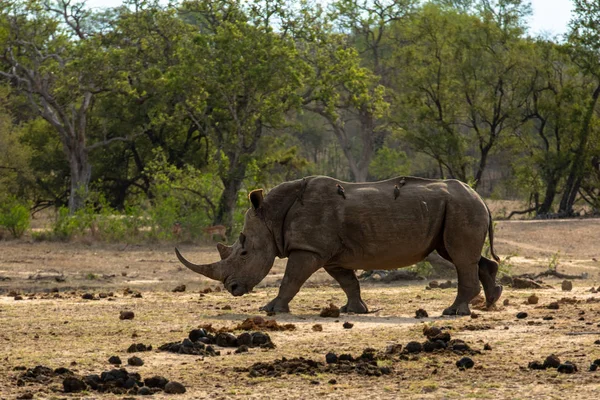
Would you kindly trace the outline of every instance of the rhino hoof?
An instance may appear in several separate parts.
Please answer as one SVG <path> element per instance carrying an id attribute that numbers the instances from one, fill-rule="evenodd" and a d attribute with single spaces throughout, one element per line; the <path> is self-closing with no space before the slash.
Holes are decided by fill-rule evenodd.
<path id="1" fill-rule="evenodd" d="M 443 315 L 448 315 L 452 316 L 459 315 L 470 315 L 471 313 L 469 307 L 465 304 L 466 305 L 452 306 L 448 308 L 447 308 L 443 311 Z"/>
<path id="2" fill-rule="evenodd" d="M 289 307 L 287 304 L 283 305 L 284 304 L 278 304 L 278 299 L 274 299 L 266 305 L 262 307 L 259 308 L 259 311 L 271 312 L 280 313 L 289 313 Z"/>
<path id="3" fill-rule="evenodd" d="M 361 314 L 368 313 L 368 308 L 365 303 L 361 301 L 360 303 L 351 305 L 347 304 L 343 306 L 340 308 L 340 312 L 345 313 L 352 313 Z"/>
<path id="4" fill-rule="evenodd" d="M 503 286 L 499 285 L 498 284 L 495 288 L 495 292 L 493 298 L 492 298 L 487 301 L 486 302 L 486 306 L 489 307 L 496 303 L 499 299 L 500 298 L 503 291 Z"/>

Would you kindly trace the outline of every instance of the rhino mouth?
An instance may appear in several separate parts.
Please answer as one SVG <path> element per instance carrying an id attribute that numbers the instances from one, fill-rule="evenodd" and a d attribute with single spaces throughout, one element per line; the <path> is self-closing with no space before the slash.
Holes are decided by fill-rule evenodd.
<path id="1" fill-rule="evenodd" d="M 238 297 L 248 293 L 246 286 L 241 284 L 237 282 L 233 279 L 229 279 L 229 277 L 225 280 L 224 285 L 225 287 L 233 296 Z"/>

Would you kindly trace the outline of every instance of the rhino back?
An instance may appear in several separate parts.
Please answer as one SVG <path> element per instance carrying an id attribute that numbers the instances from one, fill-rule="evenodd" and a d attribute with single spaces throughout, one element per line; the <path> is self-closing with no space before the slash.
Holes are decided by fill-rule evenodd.
<path id="1" fill-rule="evenodd" d="M 353 269 L 394 268 L 412 264 L 422 259 L 433 250 L 441 239 L 445 208 L 451 197 L 447 182 L 406 177 L 371 183 L 348 183 L 325 177 L 314 177 L 309 181 L 303 196 L 303 203 L 296 202 L 289 211 L 284 224 L 284 232 L 287 251 L 306 250 L 315 252 L 334 264 Z M 343 186 L 345 198 L 338 191 L 336 184 Z M 399 196 L 395 198 L 394 185 L 399 185 Z"/>

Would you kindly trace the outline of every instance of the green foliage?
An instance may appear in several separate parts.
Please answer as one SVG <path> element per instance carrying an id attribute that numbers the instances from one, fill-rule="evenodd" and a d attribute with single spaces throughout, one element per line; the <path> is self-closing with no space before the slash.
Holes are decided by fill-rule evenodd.
<path id="1" fill-rule="evenodd" d="M 558 266 L 559 266 L 560 260 L 560 252 L 558 251 L 551 256 L 548 263 L 548 269 L 551 270 L 556 271 Z"/>
<path id="2" fill-rule="evenodd" d="M 408 271 L 416 272 L 418 276 L 425 277 L 423 278 L 428 278 L 434 271 L 434 269 L 432 265 L 427 261 L 421 261 L 407 268 L 407 272 Z"/>
<path id="3" fill-rule="evenodd" d="M 8 230 L 13 238 L 21 238 L 30 225 L 30 215 L 29 208 L 14 196 L 10 196 L 7 198 L 0 200 L 0 226 Z"/>

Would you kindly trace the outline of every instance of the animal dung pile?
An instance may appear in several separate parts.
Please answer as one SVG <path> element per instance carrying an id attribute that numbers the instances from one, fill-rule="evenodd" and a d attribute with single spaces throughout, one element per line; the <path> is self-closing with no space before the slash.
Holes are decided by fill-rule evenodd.
<path id="1" fill-rule="evenodd" d="M 293 324 L 278 324 L 276 320 L 270 319 L 272 320 L 266 319 L 260 316 L 256 316 L 254 317 L 245 319 L 242 323 L 233 328 L 233 330 L 254 331 L 262 330 L 275 331 L 294 331 L 297 327 Z"/>
<path id="2" fill-rule="evenodd" d="M 332 303 L 330 303 L 328 307 L 322 309 L 320 313 L 320 316 L 326 318 L 338 318 L 340 315 L 340 311 L 339 307 L 338 307 Z"/>
<path id="3" fill-rule="evenodd" d="M 550 354 L 543 362 L 537 361 L 533 361 L 528 364 L 528 368 L 533 370 L 537 370 L 556 369 L 560 373 L 565 373 L 570 374 L 578 371 L 577 366 L 573 363 L 569 361 L 563 363 L 555 354 Z M 593 366 L 596 362 L 594 360 Z"/>
<path id="4" fill-rule="evenodd" d="M 237 368 L 236 372 L 248 372 L 250 377 L 277 377 L 290 374 L 298 374 L 314 376 L 318 374 L 327 373 L 341 374 L 352 373 L 369 376 L 380 376 L 388 374 L 392 371 L 390 367 L 378 365 L 378 357 L 374 349 L 368 348 L 357 358 L 355 358 L 349 354 L 342 354 L 338 356 L 333 353 L 327 353 L 325 363 L 299 357 L 288 359 L 284 357 L 269 363 L 262 362 L 256 363 L 248 368 Z"/>
<path id="5" fill-rule="evenodd" d="M 100 375 L 96 374 L 81 376 L 75 374 L 67 368 L 58 368 L 53 370 L 43 366 L 37 366 L 20 373 L 16 378 L 18 386 L 24 386 L 29 383 L 49 385 L 61 382 L 64 393 L 76 393 L 88 390 L 92 390 L 103 393 L 139 395 L 150 395 L 160 392 L 171 394 L 185 393 L 185 387 L 177 382 L 171 382 L 164 377 L 156 376 L 144 379 L 138 372 L 129 372 L 123 368 L 104 371 Z M 18 370 L 24 370 L 24 367 L 18 367 Z"/>
<path id="6" fill-rule="evenodd" d="M 220 355 L 220 351 L 214 349 L 213 344 L 222 347 L 245 347 L 237 350 L 236 353 L 246 352 L 248 348 L 257 347 L 268 349 L 274 349 L 275 345 L 268 334 L 259 331 L 251 333 L 247 332 L 242 333 L 236 337 L 236 336 L 228 332 L 220 332 L 215 334 L 207 332 L 204 328 L 191 330 L 188 337 L 180 342 L 173 342 L 164 344 L 159 347 L 159 350 L 181 354 L 186 354 L 206 356 L 216 356 Z"/>
<path id="7" fill-rule="evenodd" d="M 140 343 L 134 343 L 127 349 L 127 353 L 142 352 L 151 351 L 152 349 L 152 345 L 147 345 Z"/>

